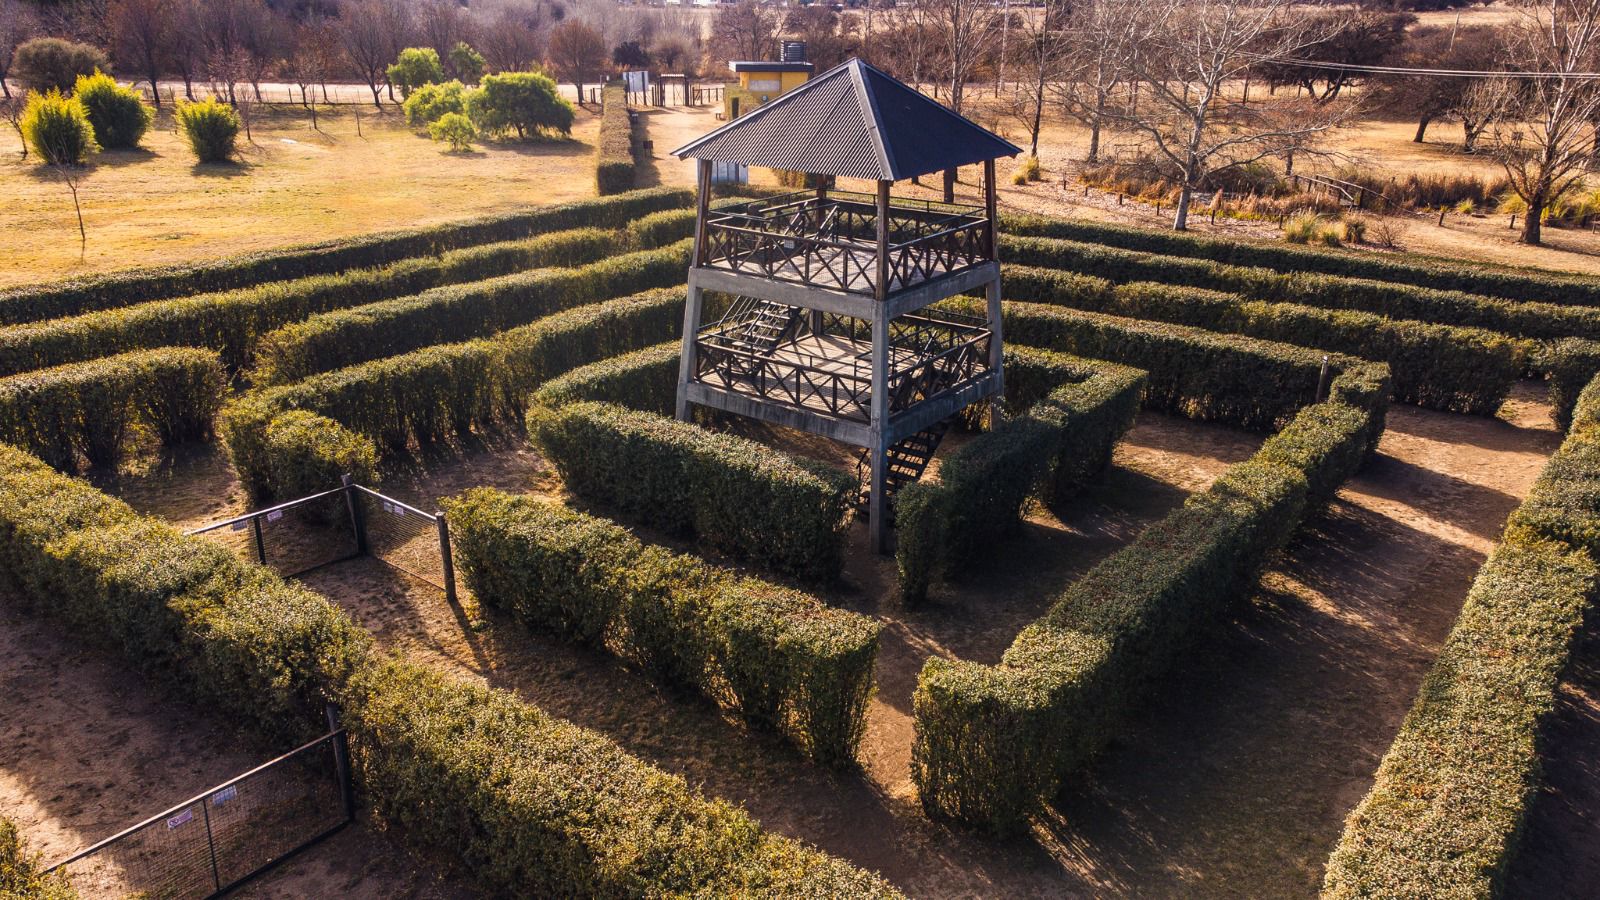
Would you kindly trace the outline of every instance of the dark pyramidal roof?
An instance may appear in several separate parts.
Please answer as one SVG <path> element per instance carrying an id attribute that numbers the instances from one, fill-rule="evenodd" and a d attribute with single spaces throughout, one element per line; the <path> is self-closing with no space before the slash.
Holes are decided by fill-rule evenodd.
<path id="1" fill-rule="evenodd" d="M 864 179 L 896 181 L 1021 152 L 1019 148 L 859 59 L 851 59 L 784 95 L 673 151 L 678 157 Z"/>

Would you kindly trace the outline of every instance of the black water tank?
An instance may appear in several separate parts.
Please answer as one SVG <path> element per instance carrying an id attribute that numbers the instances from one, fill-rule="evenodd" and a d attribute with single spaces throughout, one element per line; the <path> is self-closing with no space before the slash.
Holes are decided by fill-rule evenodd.
<path id="1" fill-rule="evenodd" d="M 787 63 L 803 63 L 807 61 L 805 41 L 786 40 L 781 43 L 781 61 Z"/>

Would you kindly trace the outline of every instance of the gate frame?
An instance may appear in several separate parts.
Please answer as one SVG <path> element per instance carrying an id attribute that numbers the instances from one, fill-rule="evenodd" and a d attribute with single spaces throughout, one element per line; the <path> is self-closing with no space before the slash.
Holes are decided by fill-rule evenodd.
<path id="1" fill-rule="evenodd" d="M 215 889 L 205 900 L 223 896 L 345 828 L 355 821 L 356 809 L 347 730 L 337 724 L 337 709 L 329 703 L 325 710 L 329 731 L 321 736 L 141 821 L 72 855 L 49 869 L 47 873 L 55 873 L 195 804 L 201 807 Z M 309 838 L 252 871 L 225 885 L 221 882 L 207 804 L 212 796 L 330 741 L 333 748 L 344 817 L 340 822 Z"/>

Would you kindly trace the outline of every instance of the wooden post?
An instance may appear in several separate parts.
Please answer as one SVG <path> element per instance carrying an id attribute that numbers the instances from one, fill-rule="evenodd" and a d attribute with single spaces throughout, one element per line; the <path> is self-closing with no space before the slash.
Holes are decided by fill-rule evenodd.
<path id="1" fill-rule="evenodd" d="M 706 219 L 708 214 L 711 185 L 712 161 L 700 158 L 697 162 L 697 217 L 695 229 L 695 241 L 692 253 L 691 267 L 700 267 L 705 254 L 706 244 Z"/>
<path id="2" fill-rule="evenodd" d="M 698 187 L 695 238 L 692 254 L 690 280 L 685 306 L 681 344 L 680 367 L 675 412 L 677 420 L 688 421 L 690 413 L 687 388 L 696 371 L 695 344 L 703 306 L 704 291 L 698 287 L 693 278 L 693 269 L 699 267 L 706 257 L 707 239 L 707 223 L 712 165 L 711 160 L 697 160 Z"/>
<path id="3" fill-rule="evenodd" d="M 886 299 L 888 288 L 889 261 L 888 256 L 890 182 L 885 180 L 879 180 L 876 201 L 877 222 L 876 299 L 881 303 Z"/>
<path id="4" fill-rule="evenodd" d="M 875 305 L 871 336 L 871 396 L 870 453 L 869 520 L 870 548 L 874 554 L 883 554 L 888 546 L 888 501 L 886 496 L 888 417 L 888 351 L 889 323 L 886 304 L 880 302 Z"/>
<path id="5" fill-rule="evenodd" d="M 954 188 L 956 180 L 957 172 L 955 168 L 944 169 L 943 178 L 943 201 L 946 203 L 954 203 Z"/>
<path id="6" fill-rule="evenodd" d="M 996 162 L 992 159 L 984 161 L 985 201 L 985 206 L 987 221 L 987 240 L 990 259 L 998 259 L 997 193 L 996 174 Z"/>

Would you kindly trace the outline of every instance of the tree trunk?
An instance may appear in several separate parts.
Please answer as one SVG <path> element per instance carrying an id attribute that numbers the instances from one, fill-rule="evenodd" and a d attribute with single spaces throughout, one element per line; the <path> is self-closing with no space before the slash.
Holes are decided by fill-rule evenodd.
<path id="1" fill-rule="evenodd" d="M 1534 246 L 1540 246 L 1542 238 L 1542 215 L 1545 203 L 1541 197 L 1539 200 L 1528 202 L 1523 226 L 1519 242 Z"/>
<path id="2" fill-rule="evenodd" d="M 369 87 L 373 95 L 375 107 L 380 111 L 382 110 L 381 97 L 381 85 L 376 81 L 369 82 Z"/>
<path id="3" fill-rule="evenodd" d="M 152 61 L 149 66 L 148 71 L 149 80 L 152 88 L 153 106 L 158 110 L 161 106 L 161 99 L 159 93 L 158 79 L 159 75 L 156 65 Z"/>
<path id="4" fill-rule="evenodd" d="M 1186 183 L 1181 187 L 1179 197 L 1175 212 L 1173 228 L 1177 231 L 1186 231 L 1188 214 L 1192 198 L 1192 187 Z"/>
<path id="5" fill-rule="evenodd" d="M 186 71 L 183 76 L 186 97 L 190 102 L 194 102 L 194 96 L 191 76 Z"/>
<path id="6" fill-rule="evenodd" d="M 4 77 L 0 77 L 0 91 L 6 99 L 10 99 L 12 96 L 9 90 L 9 87 Z"/>
<path id="7" fill-rule="evenodd" d="M 1096 163 L 1098 159 L 1100 140 L 1100 123 L 1097 117 L 1091 125 L 1089 144 L 1086 162 L 1091 163 Z"/>
<path id="8" fill-rule="evenodd" d="M 1431 121 L 1431 116 L 1420 116 L 1416 132 L 1412 142 L 1419 143 L 1424 143 L 1425 139 L 1425 133 Z"/>

